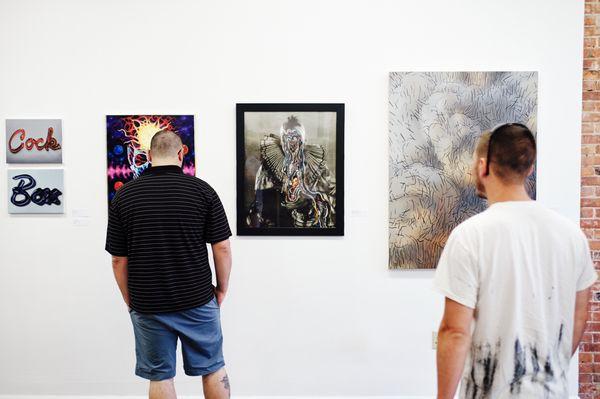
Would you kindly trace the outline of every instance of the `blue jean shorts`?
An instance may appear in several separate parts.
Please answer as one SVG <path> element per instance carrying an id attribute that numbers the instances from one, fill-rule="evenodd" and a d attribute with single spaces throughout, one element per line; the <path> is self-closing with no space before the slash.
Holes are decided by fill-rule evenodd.
<path id="1" fill-rule="evenodd" d="M 217 371 L 225 366 L 222 350 L 222 344 L 223 340 L 220 321 L 220 309 L 214 297 L 209 303 L 192 309 L 170 313 L 149 314 L 141 313 L 131 310 L 130 315 L 134 329 L 137 364 L 135 372 L 138 376 L 153 381 L 158 381 L 173 378 L 176 373 L 176 354 L 178 338 L 181 342 L 185 374 L 192 376 L 206 375 Z"/>

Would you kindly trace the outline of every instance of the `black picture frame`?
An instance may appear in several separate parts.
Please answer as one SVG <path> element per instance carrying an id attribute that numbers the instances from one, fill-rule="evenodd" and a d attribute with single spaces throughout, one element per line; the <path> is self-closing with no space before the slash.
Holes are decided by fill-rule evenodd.
<path id="1" fill-rule="evenodd" d="M 236 126 L 237 136 L 236 140 L 237 152 L 237 183 L 236 224 L 237 236 L 344 236 L 344 136 L 345 104 L 341 103 L 237 103 L 236 108 Z M 246 162 L 245 115 L 248 112 L 336 112 L 335 153 L 335 210 L 336 218 L 334 227 L 319 228 L 315 227 L 250 227 L 246 225 L 247 210 L 245 204 L 245 188 L 244 183 Z"/>

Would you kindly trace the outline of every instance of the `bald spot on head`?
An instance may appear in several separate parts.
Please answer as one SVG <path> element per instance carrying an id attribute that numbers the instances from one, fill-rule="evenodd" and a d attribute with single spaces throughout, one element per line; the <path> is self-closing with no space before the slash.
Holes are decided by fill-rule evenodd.
<path id="1" fill-rule="evenodd" d="M 161 130 L 152 137 L 150 149 L 153 159 L 172 159 L 177 158 L 179 152 L 183 147 L 182 139 L 174 132 L 167 130 Z"/>

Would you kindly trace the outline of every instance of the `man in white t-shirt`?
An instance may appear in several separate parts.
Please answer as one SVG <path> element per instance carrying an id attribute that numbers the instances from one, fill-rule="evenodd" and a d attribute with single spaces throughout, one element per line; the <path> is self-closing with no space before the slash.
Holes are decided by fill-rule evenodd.
<path id="1" fill-rule="evenodd" d="M 441 255 L 434 281 L 434 287 L 446 297 L 444 315 L 439 329 L 437 357 L 438 379 L 438 399 L 453 398 L 460 382 L 460 398 L 568 398 L 567 375 L 570 359 L 578 346 L 586 324 L 590 288 L 597 278 L 590 255 L 586 237 L 573 222 L 530 199 L 525 188 L 526 179 L 533 171 L 536 153 L 535 139 L 527 127 L 520 124 L 505 124 L 481 136 L 474 155 L 474 173 L 478 195 L 488 200 L 489 209 L 465 221 L 453 230 Z"/>

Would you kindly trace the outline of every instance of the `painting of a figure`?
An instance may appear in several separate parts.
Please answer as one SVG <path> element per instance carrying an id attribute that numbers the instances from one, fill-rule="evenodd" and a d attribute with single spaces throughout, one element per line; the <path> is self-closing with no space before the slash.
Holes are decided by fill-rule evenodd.
<path id="1" fill-rule="evenodd" d="M 108 197 L 109 203 L 116 193 L 125 183 L 138 177 L 151 165 L 147 155 L 152 138 L 158 131 L 166 129 L 173 131 L 181 137 L 184 147 L 183 172 L 189 175 L 195 175 L 194 126 L 194 115 L 108 115 L 106 119 L 107 125 L 107 165 Z"/>
<path id="2" fill-rule="evenodd" d="M 238 140 L 238 235 L 343 235 L 343 104 L 237 104 Z"/>
<path id="3" fill-rule="evenodd" d="M 537 128 L 537 72 L 394 72 L 389 75 L 389 269 L 430 269 L 435 268 L 450 232 L 461 222 L 485 209 L 485 201 L 477 197 L 472 182 L 471 172 L 474 147 L 482 132 L 491 130 L 499 124 L 510 122 L 524 123 L 535 133 Z M 528 180 L 530 195 L 535 198 L 535 172 Z"/>

